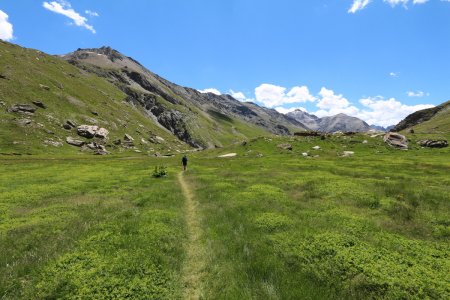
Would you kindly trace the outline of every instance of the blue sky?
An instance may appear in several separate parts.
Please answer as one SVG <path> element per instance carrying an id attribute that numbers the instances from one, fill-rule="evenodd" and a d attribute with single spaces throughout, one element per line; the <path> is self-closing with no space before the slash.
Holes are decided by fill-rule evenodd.
<path id="1" fill-rule="evenodd" d="M 450 1 L 436 0 L 230 0 L 122 0 L 22 1 L 0 0 L 0 38 L 52 54 L 68 53 L 76 49 L 108 45 L 137 60 L 154 72 L 178 84 L 199 89 L 231 94 L 243 101 L 254 101 L 262 105 L 284 111 L 299 107 L 320 116 L 330 115 L 342 112 L 362 118 L 368 122 L 386 126 L 395 123 L 415 110 L 439 104 L 449 99 L 450 63 Z"/>

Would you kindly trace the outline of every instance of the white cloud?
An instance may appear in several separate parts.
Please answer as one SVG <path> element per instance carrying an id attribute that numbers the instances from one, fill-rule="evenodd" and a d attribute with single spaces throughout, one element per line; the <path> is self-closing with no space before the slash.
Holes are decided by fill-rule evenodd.
<path id="1" fill-rule="evenodd" d="M 357 113 L 355 116 L 362 119 L 368 123 L 387 127 L 385 126 L 395 125 L 407 116 L 412 113 L 416 111 L 432 107 L 434 107 L 434 105 L 429 104 L 409 105 L 403 104 L 395 99 L 396 98 L 392 98 L 385 100 L 383 97 L 379 96 L 377 97 L 371 97 L 359 100 L 360 102 L 365 108 Z"/>
<path id="2" fill-rule="evenodd" d="M 43 7 L 52 12 L 63 15 L 69 18 L 73 21 L 76 26 L 83 27 L 88 30 L 95 34 L 96 32 L 92 25 L 87 24 L 87 18 L 81 15 L 73 9 L 71 7 L 70 3 L 66 1 L 60 0 L 59 1 L 45 2 L 43 2 Z"/>
<path id="3" fill-rule="evenodd" d="M 411 91 L 407 92 L 407 94 L 409 97 L 420 97 L 429 96 L 429 93 L 425 93 L 422 91 L 413 92 L 415 91 Z"/>
<path id="4" fill-rule="evenodd" d="M 13 25 L 8 21 L 9 17 L 6 13 L 1 10 L 0 11 L 0 39 L 8 41 L 13 39 Z"/>
<path id="5" fill-rule="evenodd" d="M 321 98 L 317 104 L 317 107 L 321 109 L 327 110 L 336 109 L 340 109 L 348 107 L 350 105 L 349 101 L 340 94 L 341 95 L 336 95 L 333 90 L 330 90 L 324 87 L 323 86 L 319 94 Z"/>
<path id="6" fill-rule="evenodd" d="M 85 10 L 85 14 L 90 16 L 93 17 L 99 17 L 99 14 L 97 12 L 89 10 Z"/>
<path id="7" fill-rule="evenodd" d="M 353 14 L 360 10 L 364 9 L 371 1 L 372 0 L 354 0 L 352 5 L 350 9 L 349 8 L 348 13 L 353 13 Z"/>
<path id="8" fill-rule="evenodd" d="M 284 87 L 278 86 L 270 84 L 262 84 L 255 89 L 256 100 L 261 103 L 265 106 L 271 108 L 285 104 L 294 103 L 311 102 L 315 102 L 316 98 L 310 94 L 309 89 L 305 86 L 298 87 L 300 86 L 293 87 L 290 91 L 286 92 L 288 90 Z"/>
<path id="9" fill-rule="evenodd" d="M 301 107 L 293 107 L 289 108 L 279 107 L 275 107 L 275 111 L 276 110 L 281 113 L 284 114 L 286 114 L 293 111 L 297 110 L 301 110 L 306 112 L 307 110 L 305 108 Z"/>
<path id="10" fill-rule="evenodd" d="M 209 88 L 202 90 L 197 90 L 201 93 L 211 93 L 217 95 L 221 95 L 221 92 L 218 90 L 214 88 Z"/>

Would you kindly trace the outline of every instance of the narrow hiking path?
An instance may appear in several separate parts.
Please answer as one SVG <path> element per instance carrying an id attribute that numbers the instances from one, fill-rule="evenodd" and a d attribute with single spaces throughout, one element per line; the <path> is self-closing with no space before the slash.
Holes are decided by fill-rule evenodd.
<path id="1" fill-rule="evenodd" d="M 188 236 L 187 255 L 183 270 L 183 281 L 184 291 L 183 293 L 184 299 L 200 299 L 202 292 L 202 280 L 205 264 L 205 251 L 201 239 L 203 232 L 200 223 L 198 212 L 198 202 L 195 200 L 192 192 L 184 179 L 183 171 L 178 174 L 178 180 L 183 194 L 185 198 L 185 216 L 187 227 Z"/>

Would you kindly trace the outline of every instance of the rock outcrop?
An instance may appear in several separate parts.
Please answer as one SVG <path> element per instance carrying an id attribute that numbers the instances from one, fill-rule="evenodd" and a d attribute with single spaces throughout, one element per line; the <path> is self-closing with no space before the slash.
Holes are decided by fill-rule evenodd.
<path id="1" fill-rule="evenodd" d="M 446 140 L 421 140 L 417 142 L 419 143 L 418 144 L 423 147 L 436 148 L 443 148 L 448 147 L 448 141 Z"/>
<path id="2" fill-rule="evenodd" d="M 31 105 L 27 104 L 16 104 L 14 105 L 8 109 L 8 112 L 12 112 L 17 113 L 15 112 L 28 114 L 32 115 L 37 109 L 37 108 Z"/>

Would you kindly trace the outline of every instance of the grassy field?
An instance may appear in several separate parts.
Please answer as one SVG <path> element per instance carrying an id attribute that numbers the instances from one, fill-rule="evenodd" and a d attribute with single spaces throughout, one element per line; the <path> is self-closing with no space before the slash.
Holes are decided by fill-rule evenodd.
<path id="1" fill-rule="evenodd" d="M 450 295 L 449 255 L 450 219 L 450 175 L 449 149 L 422 149 L 414 146 L 411 151 L 398 151 L 386 147 L 380 139 L 362 136 L 311 138 L 259 138 L 242 145 L 191 154 L 189 171 L 179 177 L 179 157 L 158 159 L 145 156 L 127 159 L 110 156 L 106 158 L 26 159 L 8 158 L 0 162 L 0 299 L 99 298 L 169 299 L 188 298 L 186 292 L 193 290 L 202 299 L 448 299 Z M 169 177 L 157 179 L 150 177 L 155 165 L 168 165 Z M 293 147 L 292 151 L 278 149 L 277 144 L 288 141 Z M 225 159 L 216 156 L 235 151 L 238 157 Z M 353 157 L 339 157 L 343 151 L 355 151 Z M 321 150 L 311 150 L 318 144 Z"/>

